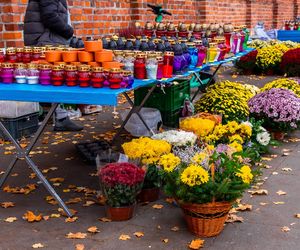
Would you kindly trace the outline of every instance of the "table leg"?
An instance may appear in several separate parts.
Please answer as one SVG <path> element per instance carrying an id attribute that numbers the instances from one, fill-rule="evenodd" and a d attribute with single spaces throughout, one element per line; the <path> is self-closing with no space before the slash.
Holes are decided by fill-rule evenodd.
<path id="1" fill-rule="evenodd" d="M 10 164 L 0 182 L 0 188 L 2 187 L 6 180 L 16 163 L 20 159 L 24 159 L 29 166 L 36 174 L 39 179 L 43 184 L 48 191 L 55 199 L 64 210 L 69 217 L 73 215 L 59 196 L 55 191 L 47 180 L 37 166 L 29 156 L 30 152 L 38 140 L 40 136 L 44 130 L 49 120 L 52 116 L 56 109 L 59 104 L 53 104 L 47 115 L 32 139 L 29 145 L 25 150 L 20 145 L 13 137 L 6 128 L 0 120 L 0 128 L 3 132 L 15 146 L 17 151 L 15 157 Z"/>
<path id="2" fill-rule="evenodd" d="M 155 89 L 156 88 L 156 84 L 154 84 L 149 90 L 147 94 L 142 101 L 139 106 L 134 106 L 134 104 L 126 92 L 124 93 L 123 94 L 132 108 L 123 122 L 121 126 L 115 135 L 112 140 L 112 143 L 115 143 L 114 142 L 119 136 L 123 130 L 130 118 L 134 113 L 138 115 L 138 116 L 141 120 L 147 129 L 152 135 L 155 134 L 151 128 L 149 128 L 149 127 L 144 120 L 141 114 L 139 113 L 145 104 L 147 100 L 148 100 L 152 93 Z"/>

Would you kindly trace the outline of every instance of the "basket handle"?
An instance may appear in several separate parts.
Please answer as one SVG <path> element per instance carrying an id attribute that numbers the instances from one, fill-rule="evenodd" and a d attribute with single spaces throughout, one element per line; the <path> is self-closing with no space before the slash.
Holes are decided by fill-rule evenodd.
<path id="1" fill-rule="evenodd" d="M 211 175 L 213 183 L 215 180 L 215 177 L 214 179 L 215 175 L 215 165 L 213 164 L 211 164 Z M 215 197 L 212 198 L 212 203 L 216 202 L 215 201 Z"/>

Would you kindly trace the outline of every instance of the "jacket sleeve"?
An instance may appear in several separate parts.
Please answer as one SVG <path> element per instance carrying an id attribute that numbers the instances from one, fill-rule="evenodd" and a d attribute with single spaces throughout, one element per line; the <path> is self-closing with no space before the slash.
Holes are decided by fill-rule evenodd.
<path id="1" fill-rule="evenodd" d="M 72 37 L 74 32 L 72 27 L 64 20 L 58 15 L 58 11 L 59 1 L 57 0 L 41 0 L 39 1 L 40 5 L 41 18 L 45 27 L 58 34 L 63 37 L 67 38 L 68 39 Z"/>

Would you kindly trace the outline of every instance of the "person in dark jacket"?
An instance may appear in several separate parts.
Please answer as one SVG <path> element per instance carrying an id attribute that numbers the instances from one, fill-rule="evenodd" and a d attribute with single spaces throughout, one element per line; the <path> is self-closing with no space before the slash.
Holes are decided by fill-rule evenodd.
<path id="1" fill-rule="evenodd" d="M 25 16 L 24 25 L 24 42 L 25 46 L 61 45 L 69 45 L 69 41 L 72 37 L 74 32 L 71 23 L 68 7 L 66 0 L 29 0 Z M 54 130 L 57 131 L 78 131 L 84 128 L 74 123 L 69 119 L 67 111 L 59 107 L 56 111 L 56 120 Z"/>

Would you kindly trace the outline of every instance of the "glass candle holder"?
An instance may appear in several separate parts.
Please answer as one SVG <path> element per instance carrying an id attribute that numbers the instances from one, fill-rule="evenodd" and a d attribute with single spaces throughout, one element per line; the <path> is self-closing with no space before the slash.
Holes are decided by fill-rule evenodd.
<path id="1" fill-rule="evenodd" d="M 220 50 L 219 57 L 218 56 L 218 61 L 221 61 L 225 59 L 225 56 L 227 52 L 227 48 L 225 44 L 225 40 L 223 38 L 219 38 L 218 40 L 217 38 L 217 44 L 219 45 L 217 45 Z"/>
<path id="2" fill-rule="evenodd" d="M 89 87 L 90 85 L 90 80 L 91 76 L 90 71 L 90 66 L 86 65 L 82 65 L 78 66 L 78 78 L 79 86 L 82 87 Z"/>
<path id="3" fill-rule="evenodd" d="M 18 62 L 19 63 L 23 62 L 23 56 L 24 48 L 16 48 L 17 63 Z"/>
<path id="4" fill-rule="evenodd" d="M 154 53 L 150 54 L 149 54 L 147 59 L 146 62 L 147 79 L 157 79 L 158 61 L 157 63 L 156 54 Z"/>
<path id="5" fill-rule="evenodd" d="M 32 48 L 30 47 L 25 47 L 23 53 L 23 63 L 30 63 L 32 59 Z"/>
<path id="6" fill-rule="evenodd" d="M 229 53 L 231 50 L 231 39 L 232 33 L 228 32 L 225 32 L 224 34 L 225 40 L 225 44 L 227 48 L 226 52 Z"/>
<path id="7" fill-rule="evenodd" d="M 123 78 L 122 83 L 123 83 L 125 84 L 121 87 L 127 87 L 125 88 L 131 89 L 134 82 L 133 72 L 131 71 L 123 71 Z"/>
<path id="8" fill-rule="evenodd" d="M 235 54 L 238 53 L 238 48 L 239 50 L 238 44 L 239 38 L 237 34 L 235 32 L 231 37 L 231 43 L 230 41 L 231 48 L 231 52 Z"/>
<path id="9" fill-rule="evenodd" d="M 210 63 L 215 61 L 218 56 L 218 48 L 216 47 L 216 43 L 210 43 L 210 46 L 207 51 L 207 62 L 209 62 Z"/>
<path id="10" fill-rule="evenodd" d="M 110 85 L 108 86 L 112 89 L 117 89 L 121 88 L 122 77 L 122 73 L 121 70 L 117 68 L 114 68 L 110 70 L 108 80 Z"/>
<path id="11" fill-rule="evenodd" d="M 188 49 L 188 51 L 191 57 L 191 62 L 189 66 L 189 69 L 195 69 L 197 65 L 198 61 L 198 50 L 195 46 L 195 43 L 187 43 Z"/>
<path id="12" fill-rule="evenodd" d="M 134 75 L 136 79 L 146 79 L 146 65 L 145 54 L 141 53 L 140 53 L 136 55 L 136 58 L 134 62 Z"/>
<path id="13" fill-rule="evenodd" d="M 134 63 L 135 59 L 134 54 L 135 56 L 134 52 L 126 52 L 125 57 L 123 62 L 124 66 L 124 69 L 130 71 L 132 71 L 133 73 L 134 69 Z"/>
<path id="14" fill-rule="evenodd" d="M 164 65 L 164 61 L 162 56 L 160 56 L 156 58 L 157 60 L 158 65 L 157 70 L 157 76 L 156 78 L 160 80 L 161 79 L 163 78 L 163 71 Z"/>
<path id="15" fill-rule="evenodd" d="M 115 50 L 113 51 L 114 55 L 114 61 L 116 61 L 122 63 L 124 60 L 124 52 L 121 50 Z"/>
<path id="16" fill-rule="evenodd" d="M 0 63 L 1 63 L 5 62 L 6 58 L 6 56 L 4 52 L 4 49 L 0 48 Z"/>
<path id="17" fill-rule="evenodd" d="M 104 86 L 103 84 L 106 78 L 105 79 L 105 74 L 103 68 L 101 67 L 93 67 L 92 70 L 91 77 L 91 81 L 92 87 L 97 88 L 102 88 Z"/>
<path id="18" fill-rule="evenodd" d="M 207 52 L 207 48 L 204 46 L 203 45 L 201 40 L 197 40 L 196 42 L 196 46 L 198 50 L 198 58 L 197 67 L 199 67 L 203 65 L 204 64 Z"/>
<path id="19" fill-rule="evenodd" d="M 173 73 L 174 54 L 174 52 L 167 51 L 166 53 L 165 51 L 164 58 L 163 75 L 164 78 L 171 78 Z"/>
<path id="20" fill-rule="evenodd" d="M 2 67 L 1 74 L 2 82 L 8 84 L 13 83 L 14 77 L 14 68 L 12 63 L 2 63 Z"/>
<path id="21" fill-rule="evenodd" d="M 77 69 L 76 65 L 67 65 L 64 67 L 65 75 L 65 80 L 66 86 L 73 87 L 78 85 L 78 76 Z"/>
<path id="22" fill-rule="evenodd" d="M 51 80 L 52 66 L 49 64 L 43 64 L 39 65 L 39 83 L 42 85 L 51 85 Z"/>
<path id="23" fill-rule="evenodd" d="M 16 49 L 14 48 L 7 48 L 6 52 L 6 56 L 7 62 L 12 63 L 16 63 L 17 61 Z"/>
<path id="24" fill-rule="evenodd" d="M 26 65 L 22 63 L 17 63 L 15 66 L 14 73 L 14 77 L 17 83 L 21 84 L 25 84 L 27 80 L 26 81 L 27 72 Z"/>
<path id="25" fill-rule="evenodd" d="M 36 61 L 40 60 L 40 59 L 42 52 L 41 48 L 39 47 L 34 47 L 33 50 L 32 57 L 32 61 Z"/>
<path id="26" fill-rule="evenodd" d="M 52 68 L 51 77 L 51 81 L 53 86 L 62 86 L 64 82 L 64 70 L 61 66 L 57 65 L 54 65 Z"/>
<path id="27" fill-rule="evenodd" d="M 110 84 L 108 80 L 110 71 L 109 69 L 104 69 L 104 75 L 105 79 L 103 83 L 104 88 L 105 87 L 109 87 Z"/>
<path id="28" fill-rule="evenodd" d="M 31 64 L 27 64 L 27 77 L 26 75 L 27 84 L 38 84 L 39 82 L 39 75 L 38 64 L 33 64 L 29 63 Z"/>

